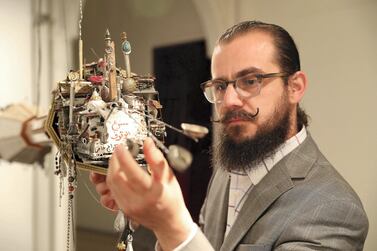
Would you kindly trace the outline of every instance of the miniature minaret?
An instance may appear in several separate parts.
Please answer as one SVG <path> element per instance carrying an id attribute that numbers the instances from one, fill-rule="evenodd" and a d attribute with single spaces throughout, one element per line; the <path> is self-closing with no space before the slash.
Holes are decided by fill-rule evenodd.
<path id="1" fill-rule="evenodd" d="M 112 42 L 108 28 L 105 35 L 105 60 L 106 60 L 108 75 L 107 73 L 108 78 L 109 88 L 109 97 L 111 101 L 116 101 L 118 97 L 118 93 L 116 77 L 116 69 L 115 50 L 115 46 L 113 40 Z"/>
<path id="2" fill-rule="evenodd" d="M 131 45 L 127 38 L 126 32 L 122 32 L 121 34 L 122 48 L 122 52 L 124 56 L 125 64 L 125 69 L 126 73 L 125 80 L 123 83 L 123 91 L 126 93 L 130 93 L 135 91 L 136 89 L 136 81 L 132 78 L 130 62 Z"/>
<path id="3" fill-rule="evenodd" d="M 127 74 L 127 78 L 130 78 L 131 76 L 131 71 L 129 55 L 131 52 L 131 46 L 128 40 L 127 41 L 127 36 L 126 32 L 122 32 L 121 34 L 122 48 L 122 52 L 124 56 L 125 64 L 125 69 Z"/>

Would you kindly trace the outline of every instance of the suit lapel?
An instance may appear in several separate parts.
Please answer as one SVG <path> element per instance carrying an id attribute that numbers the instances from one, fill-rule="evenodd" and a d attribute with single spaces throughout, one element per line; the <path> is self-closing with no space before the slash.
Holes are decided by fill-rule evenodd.
<path id="1" fill-rule="evenodd" d="M 237 245 L 252 226 L 270 205 L 284 193 L 294 187 L 293 179 L 300 178 L 300 179 L 305 178 L 318 156 L 318 149 L 309 134 L 305 141 L 299 146 L 274 166 L 271 170 L 250 192 L 235 222 L 229 232 L 220 249 L 225 251 L 234 250 Z"/>
<path id="2" fill-rule="evenodd" d="M 254 223 L 271 204 L 285 192 L 294 186 L 289 175 L 281 165 L 277 164 L 270 172 L 270 173 L 261 180 L 250 192 L 235 222 L 229 232 L 220 250 L 233 250 Z"/>
<path id="3" fill-rule="evenodd" d="M 226 226 L 227 214 L 229 190 L 229 174 L 223 170 L 219 169 L 214 177 L 210 191 L 207 197 L 208 201 L 206 201 L 205 206 L 205 213 L 206 223 L 204 226 L 204 232 L 206 236 L 214 248 L 215 250 L 219 250 L 221 246 L 224 239 L 225 228 Z"/>

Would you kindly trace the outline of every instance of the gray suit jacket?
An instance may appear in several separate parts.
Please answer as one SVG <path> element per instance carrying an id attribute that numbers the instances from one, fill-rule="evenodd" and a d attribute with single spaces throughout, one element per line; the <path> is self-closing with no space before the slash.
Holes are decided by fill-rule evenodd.
<path id="1" fill-rule="evenodd" d="M 225 251 L 236 250 L 240 251 L 293 250 L 337 250 L 341 251 L 362 250 L 368 229 L 368 220 L 359 198 L 350 186 L 332 166 L 321 153 L 309 134 L 303 143 L 275 165 L 273 169 L 252 189 L 228 235 L 224 238 L 227 213 L 229 177 L 228 173 L 220 169 L 216 170 L 212 178 L 202 212 L 203 226 L 190 243 L 185 247 L 184 251 L 197 251 L 218 250 Z"/>

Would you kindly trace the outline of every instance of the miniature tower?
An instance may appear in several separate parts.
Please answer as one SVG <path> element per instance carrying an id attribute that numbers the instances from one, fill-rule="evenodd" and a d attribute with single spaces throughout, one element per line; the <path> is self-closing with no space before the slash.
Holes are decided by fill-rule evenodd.
<path id="1" fill-rule="evenodd" d="M 113 41 L 111 41 L 110 33 L 108 29 L 107 30 L 105 36 L 105 54 L 106 68 L 106 72 L 105 76 L 107 77 L 109 88 L 109 96 L 111 101 L 116 101 L 118 97 L 118 93 L 116 77 L 116 69 L 115 50 L 115 46 Z"/>
<path id="2" fill-rule="evenodd" d="M 131 45 L 129 41 L 127 40 L 127 36 L 126 32 L 122 32 L 121 34 L 122 48 L 122 52 L 124 57 L 125 65 L 125 71 L 126 73 L 125 80 L 123 83 L 123 91 L 126 93 L 130 93 L 135 91 L 136 89 L 136 81 L 132 78 L 130 62 Z"/>

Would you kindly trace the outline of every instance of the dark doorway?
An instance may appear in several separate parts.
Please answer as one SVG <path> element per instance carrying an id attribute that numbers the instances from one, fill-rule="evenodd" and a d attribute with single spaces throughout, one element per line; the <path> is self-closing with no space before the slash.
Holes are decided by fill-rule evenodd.
<path id="1" fill-rule="evenodd" d="M 204 41 L 196 41 L 187 43 L 155 48 L 153 53 L 154 59 L 154 72 L 156 79 L 156 87 L 159 92 L 161 104 L 163 105 L 162 116 L 164 121 L 174 126 L 179 127 L 182 122 L 192 123 L 206 126 L 211 132 L 197 143 L 192 140 L 173 131 L 167 129 L 167 134 L 166 145 L 177 144 L 186 148 L 193 154 L 194 159 L 190 168 L 184 174 L 176 173 L 177 177 L 182 189 L 186 204 L 194 220 L 198 221 L 199 212 L 205 196 L 208 183 L 212 170 L 211 168 L 209 150 L 212 142 L 210 116 L 211 118 L 211 105 L 206 101 L 200 88 L 200 83 L 210 79 L 210 62 L 206 55 L 206 49 Z"/>

